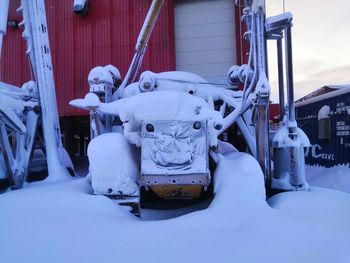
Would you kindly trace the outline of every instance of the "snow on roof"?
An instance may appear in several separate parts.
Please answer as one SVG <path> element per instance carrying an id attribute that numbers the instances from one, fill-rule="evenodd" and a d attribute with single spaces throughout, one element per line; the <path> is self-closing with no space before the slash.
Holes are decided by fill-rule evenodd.
<path id="1" fill-rule="evenodd" d="M 332 85 L 327 85 L 327 87 L 334 89 L 335 89 L 350 88 L 350 84 L 339 85 L 336 84 Z"/>
<path id="2" fill-rule="evenodd" d="M 350 93 L 350 84 L 348 85 L 330 85 L 322 87 L 321 89 L 327 87 L 332 90 L 330 90 L 325 92 L 320 95 L 316 95 L 318 90 L 313 92 L 315 92 L 316 93 L 311 93 L 303 98 L 297 101 L 296 102 L 295 106 L 298 107 L 310 104 L 316 102 L 324 100 L 330 98 L 338 96 L 343 94 Z M 316 94 L 315 96 L 312 96 L 312 94 Z"/>

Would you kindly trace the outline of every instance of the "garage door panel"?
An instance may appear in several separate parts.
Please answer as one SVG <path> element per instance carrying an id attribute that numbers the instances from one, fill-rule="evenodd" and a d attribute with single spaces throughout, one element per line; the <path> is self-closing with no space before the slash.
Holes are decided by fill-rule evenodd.
<path id="1" fill-rule="evenodd" d="M 193 51 L 206 51 L 222 49 L 232 49 L 232 36 L 221 36 L 219 37 L 204 38 L 183 39 L 182 41 L 176 42 L 176 52 Z"/>
<path id="2" fill-rule="evenodd" d="M 175 32 L 176 66 L 177 70 L 189 71 L 197 74 L 205 78 L 210 81 L 219 81 L 226 84 L 226 75 L 228 70 L 231 65 L 235 64 L 236 58 L 235 41 L 234 0 L 204 0 L 200 1 L 190 0 L 175 1 Z"/>
<path id="3" fill-rule="evenodd" d="M 227 63 L 231 63 L 232 59 L 231 58 L 229 58 L 234 56 L 232 49 L 218 49 L 220 50 L 200 51 L 186 52 L 182 52 L 176 53 L 177 63 L 178 66 L 182 66 L 188 64 L 192 61 L 193 63 L 192 65 L 196 64 L 211 63 L 219 63 L 223 62 Z M 230 56 L 227 55 L 230 54 Z"/>
<path id="4" fill-rule="evenodd" d="M 234 37 L 234 28 L 230 28 L 232 27 L 232 23 L 217 23 L 213 24 L 198 25 L 192 26 L 184 26 L 178 27 L 177 31 L 178 33 L 178 40 L 210 36 L 211 37 L 226 36 L 230 35 L 230 36 Z"/>
<path id="5" fill-rule="evenodd" d="M 180 1 L 176 1 L 176 7 L 175 12 L 187 13 L 200 12 L 211 10 L 211 11 L 215 11 L 225 9 L 227 9 L 227 1 L 225 0 L 191 0 L 184 0 Z M 190 6 L 187 2 L 191 2 Z M 203 2 L 206 2 L 204 6 Z"/>
<path id="6" fill-rule="evenodd" d="M 214 63 L 208 64 L 210 63 L 206 64 L 188 65 L 179 66 L 178 70 L 183 71 L 187 71 L 192 72 L 198 74 L 200 74 L 200 72 L 208 72 L 205 74 L 201 74 L 202 77 L 208 80 L 213 77 L 218 76 L 220 76 L 226 79 L 226 74 L 229 69 L 231 65 L 231 63 Z M 222 71 L 222 69 L 225 69 L 225 72 Z"/>
<path id="7" fill-rule="evenodd" d="M 195 25 L 207 24 L 216 23 L 228 22 L 232 22 L 233 20 L 232 14 L 230 9 L 226 10 L 221 10 L 213 12 L 212 10 L 209 10 L 205 12 L 200 12 L 190 13 L 180 14 L 182 13 L 174 14 L 178 16 L 178 20 L 176 20 L 175 26 L 182 26 L 190 24 L 188 23 Z"/>

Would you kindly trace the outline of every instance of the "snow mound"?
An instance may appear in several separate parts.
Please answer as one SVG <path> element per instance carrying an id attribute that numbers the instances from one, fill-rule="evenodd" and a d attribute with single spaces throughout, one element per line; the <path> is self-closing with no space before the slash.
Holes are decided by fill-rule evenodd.
<path id="1" fill-rule="evenodd" d="M 216 262 L 224 263 L 239 262 L 278 262 L 291 263 L 312 262 L 325 263 L 350 261 L 350 195 L 336 191 L 320 189 L 313 189 L 309 192 L 289 192 L 278 194 L 266 202 L 262 174 L 256 160 L 247 154 L 233 153 L 220 156 L 214 180 L 216 194 L 213 201 L 208 208 L 168 220 L 154 221 L 144 221 L 135 217 L 106 197 L 91 195 L 91 187 L 84 178 L 63 182 L 30 184 L 22 190 L 9 192 L 0 195 L 0 234 L 1 262 L 11 263 L 44 262 L 58 263 L 95 262 L 199 262 L 203 263 Z"/>
<path id="2" fill-rule="evenodd" d="M 318 166 L 306 166 L 306 178 L 310 185 L 320 187 L 328 188 L 350 193 L 350 169 L 349 164 L 345 165 L 340 165 L 329 168 Z"/>
<path id="3" fill-rule="evenodd" d="M 135 182 L 136 182 L 138 177 L 139 167 L 135 160 L 136 159 L 131 145 L 126 140 L 124 136 L 118 133 L 106 133 L 94 138 L 89 144 L 88 149 L 88 155 L 90 164 L 89 169 L 92 178 L 91 179 L 92 186 L 95 194 L 103 194 L 120 195 L 118 194 L 130 195 L 134 194 L 138 191 L 138 187 Z"/>
<path id="4" fill-rule="evenodd" d="M 222 124 L 222 117 L 219 112 L 212 110 L 207 102 L 201 98 L 186 93 L 173 91 L 166 91 L 158 92 L 151 92 L 141 93 L 134 96 L 123 99 L 106 104 L 101 103 L 99 110 L 107 114 L 111 114 L 118 115 L 123 122 L 128 121 L 134 121 L 139 123 L 143 120 L 171 120 L 173 119 L 185 121 L 191 120 L 214 119 L 218 124 Z"/>

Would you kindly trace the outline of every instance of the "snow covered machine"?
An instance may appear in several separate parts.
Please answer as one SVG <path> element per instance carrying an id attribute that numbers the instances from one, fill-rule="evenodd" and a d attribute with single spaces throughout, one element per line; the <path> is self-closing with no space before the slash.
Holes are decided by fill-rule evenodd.
<path id="1" fill-rule="evenodd" d="M 28 57 L 31 79 L 20 87 L 16 87 L 0 81 L 0 179 L 9 181 L 13 189 L 21 189 L 30 171 L 35 170 L 47 170 L 49 175 L 46 180 L 54 180 L 69 175 L 67 168 L 74 173 L 72 164 L 68 155 L 62 145 L 55 91 L 52 62 L 49 42 L 44 0 L 21 0 L 17 11 L 22 14 L 23 19 L 19 26 L 25 29 L 22 35 L 28 45 L 26 53 Z M 0 56 L 2 48 L 3 39 L 6 33 L 9 0 L 0 0 Z"/>
<path id="2" fill-rule="evenodd" d="M 140 188 L 151 189 L 161 198 L 196 198 L 211 185 L 213 172 L 210 161 L 218 162 L 221 154 L 237 150 L 232 145 L 222 140 L 222 134 L 233 125 L 237 126 L 249 152 L 257 159 L 265 176 L 267 190 L 272 186 L 282 190 L 303 190 L 308 189 L 304 174 L 303 147 L 307 147 L 309 142 L 305 135 L 296 125 L 294 111 L 290 32 L 292 16 L 288 13 L 265 20 L 265 4 L 263 0 L 246 1 L 242 19 L 246 22 L 248 30 L 246 36 L 250 43 L 249 64 L 231 67 L 228 72 L 228 83 L 224 86 L 209 83 L 198 75 L 186 72 L 168 72 L 156 73 L 149 71 L 139 72 L 148 41 L 164 0 L 153 0 L 136 45 L 136 51 L 126 76 L 122 81 L 118 70 L 111 65 L 93 68 L 89 75 L 90 92 L 82 99 L 72 100 L 70 104 L 90 111 L 92 141 L 88 148 L 91 182 L 95 194 L 102 194 L 123 199 L 127 203 L 129 198 L 140 198 Z M 270 86 L 267 78 L 266 39 L 277 40 L 279 45 L 285 37 L 286 54 L 288 105 L 284 105 L 284 88 L 280 86 L 280 96 L 284 118 L 281 118 L 281 127 L 273 139 L 275 158 L 273 176 L 271 170 L 268 106 L 269 106 Z M 243 90 L 237 90 L 237 84 L 243 84 Z M 280 64 L 281 75 L 283 79 L 283 65 Z M 283 57 L 279 46 L 280 58 Z M 120 86 L 114 85 L 120 81 Z"/>

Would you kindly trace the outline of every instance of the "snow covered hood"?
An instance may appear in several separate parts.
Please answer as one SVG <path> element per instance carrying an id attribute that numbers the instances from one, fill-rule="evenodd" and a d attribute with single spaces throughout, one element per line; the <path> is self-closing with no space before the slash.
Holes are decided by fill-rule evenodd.
<path id="1" fill-rule="evenodd" d="M 97 111 L 113 115 L 118 115 L 123 122 L 131 121 L 133 120 L 137 122 L 144 120 L 198 120 L 211 119 L 215 121 L 215 123 L 222 124 L 222 117 L 219 112 L 212 110 L 207 102 L 201 98 L 183 92 L 169 91 L 155 91 L 142 93 L 126 98 L 121 99 L 110 103 L 103 103 L 99 102 L 98 98 L 95 94 L 89 93 L 82 99 L 73 100 L 70 104 L 81 108 L 95 107 Z"/>

